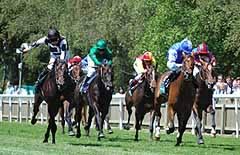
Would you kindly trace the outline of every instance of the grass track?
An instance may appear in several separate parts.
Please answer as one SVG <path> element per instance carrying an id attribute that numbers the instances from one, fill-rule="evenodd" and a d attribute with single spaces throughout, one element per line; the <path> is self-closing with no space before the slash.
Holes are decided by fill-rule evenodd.
<path id="1" fill-rule="evenodd" d="M 114 134 L 110 135 L 106 135 L 106 138 L 99 142 L 97 140 L 96 133 L 94 129 L 91 130 L 90 137 L 85 137 L 82 129 L 82 137 L 79 139 L 61 134 L 61 127 L 58 127 L 56 138 L 56 145 L 50 144 L 52 143 L 44 144 L 42 143 L 45 131 L 46 131 L 46 125 L 38 125 L 33 126 L 25 123 L 16 123 L 0 122 L 0 154 L 7 155 L 9 154 L 14 155 L 20 155 L 24 154 L 35 155 L 45 154 L 52 155 L 86 154 L 96 155 L 104 155 L 133 154 L 140 155 L 144 154 L 179 155 L 192 155 L 190 154 L 199 155 L 222 155 L 220 154 L 229 155 L 240 155 L 240 140 L 232 137 L 223 137 L 217 136 L 217 138 L 212 138 L 208 136 L 204 136 L 205 140 L 205 145 L 197 145 L 195 137 L 189 134 L 185 134 L 183 138 L 184 144 L 178 147 L 174 147 L 176 134 L 168 135 L 162 133 L 160 141 L 153 141 L 149 140 L 148 130 L 142 130 L 140 133 L 140 142 L 133 142 L 134 135 L 134 131 L 121 131 L 117 129 L 114 130 Z M 51 142 L 51 139 L 48 140 Z"/>

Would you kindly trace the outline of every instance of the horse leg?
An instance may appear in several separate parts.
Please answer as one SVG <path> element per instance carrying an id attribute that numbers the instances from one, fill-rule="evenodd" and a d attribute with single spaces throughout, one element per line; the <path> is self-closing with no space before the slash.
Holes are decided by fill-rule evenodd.
<path id="1" fill-rule="evenodd" d="M 126 109 L 127 107 L 128 115 L 128 119 L 127 123 L 124 127 L 124 129 L 129 130 L 130 128 L 130 120 L 132 113 L 132 106 L 128 104 L 127 103 Z"/>
<path id="2" fill-rule="evenodd" d="M 173 104 L 168 104 L 167 109 L 167 124 L 168 126 L 166 130 L 166 133 L 169 134 L 173 133 L 175 129 L 174 124 L 174 118 L 175 112 L 173 108 Z"/>
<path id="3" fill-rule="evenodd" d="M 161 106 L 160 104 L 157 104 L 155 110 L 157 116 L 156 119 L 155 134 L 156 141 L 157 140 L 161 139 L 160 138 L 160 126 L 161 112 L 160 110 Z"/>
<path id="4" fill-rule="evenodd" d="M 93 115 L 94 117 L 94 112 L 92 108 L 89 106 L 89 110 L 88 114 L 89 112 L 88 116 L 88 120 L 86 126 L 85 125 L 84 129 L 86 133 L 86 136 L 89 136 L 89 131 L 92 121 Z"/>
<path id="5" fill-rule="evenodd" d="M 136 118 L 135 123 L 136 121 L 135 128 L 136 130 L 135 137 L 134 141 L 138 141 L 138 133 L 140 129 L 140 116 L 138 115 L 140 115 L 137 111 L 137 110 L 136 108 L 135 115 L 135 120 Z"/>
<path id="6" fill-rule="evenodd" d="M 59 107 L 58 108 L 55 104 L 54 106 L 48 106 L 49 112 L 50 117 L 49 122 L 50 127 L 52 136 L 52 144 L 55 144 L 55 136 L 57 129 L 57 127 L 55 121 L 55 117 L 57 114 Z M 57 107 L 54 107 L 55 106 Z"/>
<path id="7" fill-rule="evenodd" d="M 78 138 L 82 137 L 81 136 L 80 126 L 82 117 L 82 106 L 81 106 L 78 104 L 80 103 L 76 104 L 76 112 L 75 116 L 77 117 L 75 117 L 76 121 L 75 119 L 77 126 L 76 125 L 77 130 L 76 137 Z"/>
<path id="8" fill-rule="evenodd" d="M 40 93 L 36 93 L 38 94 L 35 94 L 34 98 L 34 102 L 33 115 L 31 120 L 31 124 L 33 124 L 34 125 L 37 121 L 36 116 L 39 111 L 39 107 L 43 100 L 41 97 Z"/>
<path id="9" fill-rule="evenodd" d="M 211 121 L 212 119 L 212 126 L 211 133 L 213 137 L 216 137 L 216 128 L 215 115 L 215 109 L 213 109 L 210 114 L 211 114 L 211 119 L 212 117 Z"/>
<path id="10" fill-rule="evenodd" d="M 68 135 L 70 136 L 74 136 L 75 134 L 73 130 L 71 118 L 72 114 L 71 110 L 72 110 L 70 107 L 70 101 L 69 103 L 66 99 L 63 103 L 64 105 L 64 109 L 65 121 L 67 122 L 68 126 Z"/>
<path id="11" fill-rule="evenodd" d="M 195 129 L 197 137 L 197 143 L 200 144 L 204 144 L 202 133 L 202 129 L 201 131 L 202 125 L 201 121 L 202 119 L 202 110 L 198 108 L 194 105 L 193 110 L 193 115 L 195 119 L 196 123 L 196 127 Z"/>
<path id="12" fill-rule="evenodd" d="M 110 118 L 109 114 L 107 114 L 105 118 L 105 123 L 107 123 L 107 129 L 109 134 L 112 134 L 114 132 L 112 130 L 109 122 Z"/>
<path id="13" fill-rule="evenodd" d="M 185 109 L 188 111 L 184 113 L 179 112 L 181 113 L 177 113 L 178 120 L 179 124 L 177 138 L 177 142 L 175 146 L 179 146 L 182 142 L 182 138 L 183 134 L 184 133 L 186 128 L 187 122 L 191 114 L 191 109 L 187 110 L 189 109 Z"/>
<path id="14" fill-rule="evenodd" d="M 50 124 L 50 119 L 49 117 L 48 123 L 47 132 L 46 130 L 44 141 L 43 139 L 43 143 L 48 143 L 48 140 L 51 127 Z"/>
<path id="15" fill-rule="evenodd" d="M 212 126 L 211 133 L 213 137 L 216 137 L 216 131 L 215 127 L 216 129 L 215 115 L 215 105 L 216 103 L 214 99 L 212 99 L 212 106 L 210 114 L 211 114 L 212 120 Z"/>
<path id="16" fill-rule="evenodd" d="M 82 114 L 81 112 L 83 120 L 82 121 L 82 125 L 85 126 L 87 122 L 87 105 L 84 105 L 82 109 Z"/>
<path id="17" fill-rule="evenodd" d="M 93 112 L 94 110 L 96 120 L 96 124 L 99 129 L 98 136 L 98 140 L 102 140 L 100 139 L 105 137 L 103 133 L 103 125 L 102 125 L 104 120 L 102 120 L 102 118 L 100 114 L 100 112 L 98 108 L 94 103 L 93 106 L 94 104 L 93 108 Z"/>
<path id="18" fill-rule="evenodd" d="M 155 116 L 155 111 L 152 111 L 150 114 L 150 118 L 149 129 L 150 135 L 150 139 L 153 139 L 153 134 L 154 126 L 153 128 L 154 124 Z"/>
<path id="19" fill-rule="evenodd" d="M 62 130 L 62 134 L 65 134 L 65 125 L 64 112 L 64 108 L 62 105 L 59 109 L 59 113 L 61 117 L 61 122 Z"/>

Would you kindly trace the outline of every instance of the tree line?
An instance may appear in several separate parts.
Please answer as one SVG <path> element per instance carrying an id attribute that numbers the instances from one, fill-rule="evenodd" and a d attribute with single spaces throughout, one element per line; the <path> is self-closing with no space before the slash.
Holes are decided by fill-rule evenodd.
<path id="1" fill-rule="evenodd" d="M 152 51 L 158 63 L 158 71 L 162 72 L 167 70 L 166 65 L 166 55 L 167 51 L 172 44 L 187 37 L 193 42 L 194 48 L 204 40 L 209 45 L 209 49 L 213 52 L 217 59 L 217 69 L 218 73 L 229 74 L 233 76 L 237 76 L 240 65 L 238 61 L 240 57 L 240 10 L 240 2 L 236 0 L 131 0 L 93 0 L 91 1 L 81 0 L 0 0 L 0 45 L 1 71 L 0 76 L 4 79 L 8 79 L 15 84 L 18 80 L 18 70 L 17 65 L 19 61 L 19 57 L 15 50 L 24 42 L 30 43 L 45 35 L 51 26 L 58 28 L 62 35 L 66 37 L 69 43 L 72 56 L 75 55 L 85 56 L 88 52 L 90 47 L 100 38 L 106 39 L 113 52 L 114 74 L 114 82 L 116 87 L 122 86 L 126 87 L 129 79 L 133 76 L 133 69 L 132 65 L 134 58 L 145 50 Z M 35 49 L 24 55 L 23 83 L 28 84 L 33 84 L 41 70 L 47 65 L 49 58 L 49 50 L 45 47 Z"/>

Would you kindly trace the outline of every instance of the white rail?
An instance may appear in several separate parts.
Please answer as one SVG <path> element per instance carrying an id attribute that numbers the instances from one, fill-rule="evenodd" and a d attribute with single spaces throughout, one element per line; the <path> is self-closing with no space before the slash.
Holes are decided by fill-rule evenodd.
<path id="1" fill-rule="evenodd" d="M 30 117 L 32 117 L 33 113 L 34 95 L 14 95 L 0 94 L 0 123 L 4 118 L 8 118 L 9 123 L 10 121 L 11 123 L 13 119 L 19 121 L 20 123 L 24 119 L 28 122 Z M 221 117 L 216 117 L 216 119 L 220 119 L 221 123 L 220 128 L 221 134 L 223 134 L 225 130 L 225 119 L 226 121 L 225 110 L 227 108 L 234 108 L 235 130 L 237 139 L 239 136 L 239 118 L 238 114 L 240 95 L 228 94 L 222 94 L 220 95 L 213 95 L 214 99 L 232 99 L 235 101 L 231 104 L 228 104 L 224 102 L 216 105 L 216 108 L 221 108 Z M 118 107 L 118 113 L 114 112 L 116 113 L 111 112 L 114 116 L 119 118 L 117 122 L 118 124 L 119 122 L 119 128 L 121 129 L 123 128 L 124 116 L 124 111 L 125 102 L 124 95 L 118 94 L 120 95 L 113 95 L 113 99 L 111 103 L 111 107 Z M 38 120 L 39 118 L 42 125 L 46 119 L 47 120 L 48 115 L 46 106 L 47 107 L 45 102 L 43 102 L 40 107 L 39 115 Z M 13 110 L 15 110 L 15 112 L 17 108 L 17 116 L 13 116 Z M 190 126 L 194 127 L 194 122 L 191 120 L 192 121 Z M 24 112 L 25 110 L 25 114 L 24 116 Z"/>

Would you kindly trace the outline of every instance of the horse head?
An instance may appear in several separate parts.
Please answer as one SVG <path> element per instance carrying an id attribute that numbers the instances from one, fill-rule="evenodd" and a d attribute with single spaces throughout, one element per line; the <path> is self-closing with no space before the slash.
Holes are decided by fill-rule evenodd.
<path id="1" fill-rule="evenodd" d="M 153 92 L 155 87 L 156 87 L 155 72 L 155 70 L 153 66 L 149 66 L 151 67 L 147 68 L 147 72 L 145 74 L 145 78 L 150 87 L 151 91 Z"/>
<path id="2" fill-rule="evenodd" d="M 57 59 L 55 65 L 55 77 L 57 86 L 60 91 L 65 83 L 66 78 L 67 74 L 67 69 L 68 71 L 67 67 L 67 63 L 66 62 L 59 59 Z"/>
<path id="3" fill-rule="evenodd" d="M 73 81 L 74 79 L 75 82 L 80 80 L 80 78 L 81 68 L 79 64 L 75 64 L 72 66 L 72 70 L 70 71 L 70 75 Z"/>
<path id="4" fill-rule="evenodd" d="M 191 79 L 193 74 L 194 64 L 194 56 L 192 55 L 187 55 L 183 53 L 183 61 L 182 65 L 181 72 L 183 72 L 184 76 L 184 79 L 187 80 Z"/>
<path id="5" fill-rule="evenodd" d="M 99 67 L 98 72 L 100 76 L 102 82 L 107 90 L 110 90 L 113 86 L 113 70 L 111 65 L 109 65 L 108 60 L 104 59 L 101 66 Z"/>
<path id="6" fill-rule="evenodd" d="M 201 80 L 205 82 L 206 86 L 210 89 L 212 88 L 216 81 L 216 78 L 215 73 L 213 67 L 213 65 L 212 64 L 205 61 L 200 58 L 200 61 L 201 65 L 199 75 Z"/>

